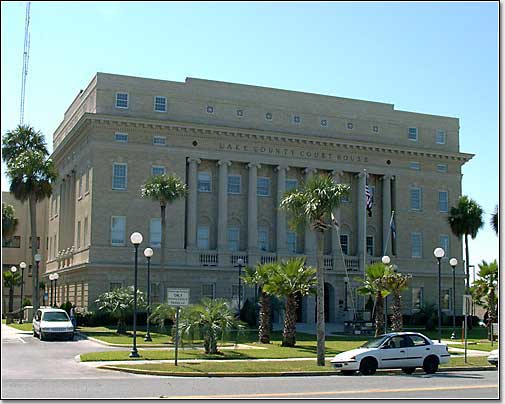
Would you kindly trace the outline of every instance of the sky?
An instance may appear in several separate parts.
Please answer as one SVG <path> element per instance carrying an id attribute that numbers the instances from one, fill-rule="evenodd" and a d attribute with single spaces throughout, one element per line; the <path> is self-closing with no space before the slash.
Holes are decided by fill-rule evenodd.
<path id="1" fill-rule="evenodd" d="M 25 122 L 42 131 L 52 152 L 52 134 L 62 119 L 65 111 L 80 90 L 85 88 L 97 71 L 175 81 L 191 77 L 301 91 L 394 104 L 395 109 L 460 118 L 460 152 L 476 154 L 474 158 L 463 166 L 462 192 L 478 202 L 484 210 L 484 226 L 470 245 L 470 260 L 472 264 L 498 259 L 498 238 L 489 225 L 491 215 L 499 201 L 498 128 L 498 2 L 435 2 L 431 3 L 367 2 L 201 2 L 31 2 L 30 54 L 25 103 Z M 1 2 L 1 134 L 16 127 L 19 122 L 20 95 L 26 2 Z M 8 184 L 2 163 L 2 191 L 8 190 Z"/>

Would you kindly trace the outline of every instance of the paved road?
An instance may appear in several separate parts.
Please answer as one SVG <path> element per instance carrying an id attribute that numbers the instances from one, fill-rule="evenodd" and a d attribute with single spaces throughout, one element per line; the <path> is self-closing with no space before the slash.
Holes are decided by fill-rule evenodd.
<path id="1" fill-rule="evenodd" d="M 347 377 L 343 376 L 266 378 L 184 378 L 143 376 L 96 369 L 76 362 L 73 358 L 79 353 L 112 349 L 87 340 L 42 342 L 27 333 L 22 334 L 2 324 L 2 398 L 156 398 L 318 398 L 498 398 L 498 372 L 493 371 L 471 372 L 449 372 L 432 375 L 384 375 Z"/>

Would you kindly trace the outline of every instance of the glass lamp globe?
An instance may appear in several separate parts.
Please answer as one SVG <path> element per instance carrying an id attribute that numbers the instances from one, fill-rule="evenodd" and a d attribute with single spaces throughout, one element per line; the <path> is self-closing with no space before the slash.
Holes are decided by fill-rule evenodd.
<path id="1" fill-rule="evenodd" d="M 35 254 L 35 255 L 34 257 L 36 262 L 40 262 L 42 257 L 41 256 L 40 254 Z"/>
<path id="2" fill-rule="evenodd" d="M 21 269 L 25 269 L 27 265 L 26 264 L 24 261 L 22 263 L 21 261 L 19 265 Z"/>
<path id="3" fill-rule="evenodd" d="M 453 267 L 457 266 L 458 262 L 456 258 L 451 258 L 449 262 L 452 267 L 453 265 Z"/>
<path id="4" fill-rule="evenodd" d="M 15 273 L 17 271 L 17 267 L 15 266 L 11 266 L 11 269 L 10 267 L 11 272 Z"/>
<path id="5" fill-rule="evenodd" d="M 441 258 L 445 255 L 445 251 L 441 248 L 439 247 L 434 250 L 434 254 L 436 258 Z"/>
<path id="6" fill-rule="evenodd" d="M 386 265 L 390 264 L 391 260 L 389 256 L 386 255 L 382 257 L 382 263 Z"/>
<path id="7" fill-rule="evenodd" d="M 56 280 L 54 281 L 58 280 L 59 276 L 60 275 L 56 273 L 54 274 L 53 275 L 53 280 Z"/>
<path id="8" fill-rule="evenodd" d="M 144 256 L 148 258 L 151 258 L 153 255 L 153 250 L 150 248 L 146 248 L 144 251 Z"/>
<path id="9" fill-rule="evenodd" d="M 242 258 L 238 258 L 240 259 L 237 259 L 237 264 L 241 266 L 244 264 L 244 260 Z"/>
<path id="10" fill-rule="evenodd" d="M 137 245 L 141 244 L 143 240 L 143 238 L 142 234 L 138 232 L 131 233 L 130 240 L 132 244 Z"/>

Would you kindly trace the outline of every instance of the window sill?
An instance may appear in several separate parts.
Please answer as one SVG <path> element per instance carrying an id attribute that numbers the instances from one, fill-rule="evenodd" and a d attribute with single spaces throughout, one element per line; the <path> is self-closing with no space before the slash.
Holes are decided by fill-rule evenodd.
<path id="1" fill-rule="evenodd" d="M 124 189 L 118 188 L 112 188 L 112 190 L 117 191 L 123 191 L 123 192 L 128 190 L 125 188 Z"/>

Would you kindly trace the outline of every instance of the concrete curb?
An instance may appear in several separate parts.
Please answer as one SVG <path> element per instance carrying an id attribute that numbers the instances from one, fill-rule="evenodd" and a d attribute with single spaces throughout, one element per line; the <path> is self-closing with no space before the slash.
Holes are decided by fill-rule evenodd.
<path id="1" fill-rule="evenodd" d="M 161 376 L 184 377 L 278 377 L 301 376 L 330 376 L 341 375 L 341 371 L 319 371 L 297 372 L 170 372 L 136 369 L 131 369 L 108 365 L 97 366 L 98 369 L 119 371 L 122 372 L 146 375 Z M 488 371 L 497 370 L 497 368 L 493 366 L 482 366 L 480 367 L 460 367 L 440 368 L 437 373 L 452 371 Z M 392 369 L 390 370 L 378 370 L 377 373 L 393 373 L 398 374 L 403 372 L 399 369 Z M 414 373 L 424 373 L 421 371 L 417 371 Z"/>

